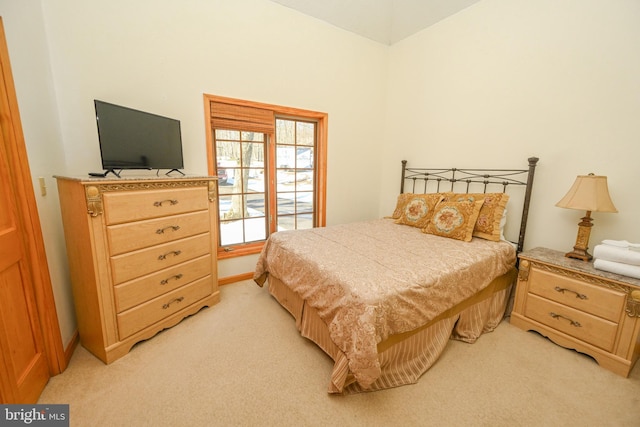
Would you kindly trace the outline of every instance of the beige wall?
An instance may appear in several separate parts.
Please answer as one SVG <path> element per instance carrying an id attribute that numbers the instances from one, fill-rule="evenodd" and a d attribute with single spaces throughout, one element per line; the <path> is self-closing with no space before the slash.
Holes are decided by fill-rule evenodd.
<path id="1" fill-rule="evenodd" d="M 175 118 L 181 120 L 186 173 L 203 173 L 207 172 L 203 93 L 220 95 L 329 113 L 327 224 L 354 221 L 377 216 L 379 187 L 378 171 L 383 134 L 369 123 L 383 123 L 388 47 L 355 35 L 266 0 L 90 0 L 80 1 L 0 0 L 0 13 L 5 19 L 16 77 L 17 90 L 35 183 L 39 175 L 47 175 L 51 193 L 39 201 L 40 213 L 46 226 L 45 237 L 51 268 L 56 273 L 53 282 L 64 341 L 71 339 L 75 324 L 55 184 L 50 178 L 54 174 L 81 174 L 102 169 L 92 100 L 99 99 Z M 253 271 L 256 256 L 239 260 L 220 261 L 220 276 L 228 276 Z"/>
<path id="2" fill-rule="evenodd" d="M 69 281 L 65 246 L 56 183 L 52 176 L 65 169 L 64 150 L 59 124 L 53 83 L 49 61 L 44 24 L 39 0 L 0 0 L 0 14 L 3 20 L 26 145 L 43 235 L 61 333 L 65 344 L 69 342 L 76 327 L 76 323 Z M 46 195 L 42 196 L 37 180 L 41 177 L 45 179 Z"/>
<path id="3" fill-rule="evenodd" d="M 640 200 L 637 187 L 640 183 L 640 119 L 640 2 L 633 0 L 535 0 L 483 0 L 453 16 L 391 47 L 388 98 L 388 118 L 380 212 L 387 211 L 397 192 L 397 164 L 404 158 L 438 166 L 472 167 L 478 165 L 497 167 L 527 166 L 526 157 L 539 156 L 525 248 L 543 246 L 569 251 L 575 242 L 578 222 L 585 212 L 558 208 L 554 206 L 568 190 L 577 175 L 591 172 L 608 176 L 610 193 L 619 213 L 594 213 L 594 226 L 591 236 L 591 248 L 604 239 L 624 239 L 640 243 Z"/>
<path id="4" fill-rule="evenodd" d="M 67 343 L 75 327 L 53 174 L 83 174 L 101 168 L 92 101 L 97 98 L 177 118 L 182 121 L 186 172 L 207 172 L 202 93 L 208 93 L 327 112 L 329 116 L 328 224 L 378 217 L 391 211 L 397 192 L 401 158 L 425 166 L 524 166 L 528 156 L 540 156 L 526 245 L 568 249 L 574 244 L 580 213 L 553 207 L 579 174 L 593 172 L 609 176 L 610 191 L 619 214 L 596 214 L 591 246 L 604 237 L 640 241 L 640 229 L 634 221 L 640 216 L 640 205 L 634 188 L 640 180 L 636 159 L 640 157 L 640 28 L 640 3 L 635 0 L 536 0 L 485 0 L 391 47 L 380 45 L 266 0 L 82 0 L 0 0 L 33 177 L 45 176 L 50 190 L 47 196 L 37 196 L 63 337 Z M 256 257 L 220 262 L 221 277 L 252 271 Z"/>

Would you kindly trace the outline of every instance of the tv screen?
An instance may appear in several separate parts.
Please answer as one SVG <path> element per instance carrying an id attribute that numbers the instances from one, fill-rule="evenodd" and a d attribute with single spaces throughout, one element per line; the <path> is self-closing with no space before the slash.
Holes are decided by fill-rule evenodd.
<path id="1" fill-rule="evenodd" d="M 103 169 L 110 171 L 125 169 L 183 169 L 183 161 L 180 121 L 173 119 L 101 101 L 94 100 Z"/>

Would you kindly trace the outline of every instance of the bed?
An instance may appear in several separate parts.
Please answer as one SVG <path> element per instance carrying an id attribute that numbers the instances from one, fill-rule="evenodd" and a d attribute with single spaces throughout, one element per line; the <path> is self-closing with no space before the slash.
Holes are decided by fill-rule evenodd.
<path id="1" fill-rule="evenodd" d="M 414 383 L 434 364 L 451 338 L 472 343 L 482 334 L 494 330 L 509 310 L 511 290 L 516 278 L 517 252 L 522 251 L 537 158 L 531 157 L 526 169 L 501 169 L 413 168 L 402 162 L 400 192 L 389 216 L 373 220 L 305 230 L 283 231 L 272 234 L 265 244 L 257 263 L 254 279 L 259 286 L 267 285 L 268 291 L 292 315 L 301 334 L 315 343 L 335 361 L 328 388 L 329 393 L 344 394 L 379 390 Z"/>

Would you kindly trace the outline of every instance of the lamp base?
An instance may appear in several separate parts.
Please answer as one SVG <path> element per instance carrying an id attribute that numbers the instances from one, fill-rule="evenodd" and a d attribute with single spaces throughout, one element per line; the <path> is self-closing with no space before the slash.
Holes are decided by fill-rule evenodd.
<path id="1" fill-rule="evenodd" d="M 587 211 L 585 217 L 581 218 L 581 221 L 578 225 L 578 233 L 575 246 L 573 247 L 573 251 L 566 253 L 565 256 L 569 258 L 579 259 L 583 261 L 589 261 L 593 258 L 592 255 L 587 252 L 590 234 L 592 226 L 592 219 L 590 216 L 591 212 Z"/>
<path id="2" fill-rule="evenodd" d="M 565 257 L 576 259 L 579 259 L 583 261 L 589 261 L 593 259 L 592 255 L 590 254 L 585 250 L 578 249 L 574 248 L 574 250 L 565 254 Z"/>

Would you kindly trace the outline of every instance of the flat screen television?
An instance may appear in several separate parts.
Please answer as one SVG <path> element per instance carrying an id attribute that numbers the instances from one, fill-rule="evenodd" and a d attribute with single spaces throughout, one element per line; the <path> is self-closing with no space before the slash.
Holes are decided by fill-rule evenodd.
<path id="1" fill-rule="evenodd" d="M 94 100 L 102 164 L 103 170 L 119 175 L 118 171 L 126 169 L 161 169 L 178 170 L 183 168 L 183 159 L 180 121 L 173 119 L 113 104 L 98 100 Z"/>

